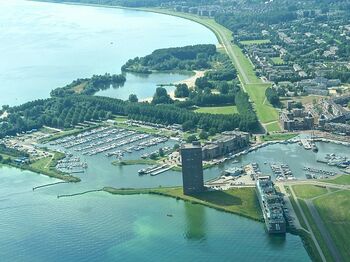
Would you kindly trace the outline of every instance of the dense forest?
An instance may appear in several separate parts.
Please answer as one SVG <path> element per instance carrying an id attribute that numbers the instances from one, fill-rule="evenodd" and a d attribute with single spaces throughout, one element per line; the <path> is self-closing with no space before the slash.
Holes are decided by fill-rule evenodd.
<path id="1" fill-rule="evenodd" d="M 172 104 L 162 104 L 156 105 L 145 103 L 136 103 L 112 98 L 95 96 L 81 95 L 72 95 L 63 98 L 57 97 L 29 102 L 19 106 L 11 107 L 7 110 L 10 115 L 0 123 L 0 137 L 2 137 L 39 128 L 45 125 L 58 128 L 68 128 L 73 126 L 86 120 L 97 120 L 110 118 L 114 115 L 123 115 L 133 119 L 165 124 L 182 124 L 187 121 L 194 123 L 197 127 L 202 128 L 206 131 L 210 129 L 220 132 L 237 128 L 246 131 L 253 131 L 258 129 L 259 125 L 255 114 L 248 113 L 254 111 L 249 107 L 248 96 L 239 96 L 235 98 L 238 109 L 241 114 L 225 115 L 216 115 L 196 113 L 186 109 L 180 108 Z"/>
<path id="2" fill-rule="evenodd" d="M 116 87 L 121 86 L 125 83 L 126 79 L 124 75 L 120 74 L 115 74 L 111 75 L 107 73 L 103 75 L 94 75 L 90 78 L 79 79 L 75 80 L 70 84 L 63 87 L 57 88 L 51 91 L 50 95 L 53 97 L 63 97 L 69 95 L 77 94 L 81 94 L 92 95 L 101 90 L 107 89 L 111 87 L 111 86 Z"/>
<path id="3" fill-rule="evenodd" d="M 215 45 L 206 44 L 208 45 L 197 45 L 173 48 L 158 49 L 151 53 L 151 54 L 144 57 L 137 57 L 133 59 L 128 60 L 125 65 L 122 66 L 122 72 L 151 73 L 155 71 L 185 70 L 189 71 L 194 70 L 200 70 L 212 68 L 210 62 L 215 60 L 218 55 Z"/>

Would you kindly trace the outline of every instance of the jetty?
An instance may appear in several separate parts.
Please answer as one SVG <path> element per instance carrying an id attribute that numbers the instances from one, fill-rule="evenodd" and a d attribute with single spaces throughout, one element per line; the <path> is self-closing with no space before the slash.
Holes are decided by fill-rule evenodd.
<path id="1" fill-rule="evenodd" d="M 171 169 L 172 167 L 173 166 L 164 165 L 163 167 L 155 171 L 154 171 L 149 175 L 154 176 L 155 176 L 167 171 Z"/>
<path id="2" fill-rule="evenodd" d="M 56 185 L 60 184 L 69 183 L 68 181 L 62 181 L 58 182 L 52 183 L 36 186 L 31 189 L 34 191 L 37 189 L 47 187 Z"/>
<path id="3" fill-rule="evenodd" d="M 305 149 L 307 150 L 311 150 L 312 148 L 312 146 L 309 140 L 305 139 L 301 139 L 300 141 Z"/>

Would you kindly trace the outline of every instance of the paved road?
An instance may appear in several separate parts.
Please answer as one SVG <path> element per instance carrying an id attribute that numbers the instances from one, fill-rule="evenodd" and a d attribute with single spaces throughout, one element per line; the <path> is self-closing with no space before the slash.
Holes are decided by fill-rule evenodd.
<path id="1" fill-rule="evenodd" d="M 338 250 L 333 241 L 333 240 L 324 224 L 317 210 L 313 204 L 311 200 L 305 200 L 305 201 L 310 212 L 322 236 L 325 241 L 327 246 L 331 253 L 333 258 L 338 262 L 341 262 L 342 260 L 341 256 Z"/>

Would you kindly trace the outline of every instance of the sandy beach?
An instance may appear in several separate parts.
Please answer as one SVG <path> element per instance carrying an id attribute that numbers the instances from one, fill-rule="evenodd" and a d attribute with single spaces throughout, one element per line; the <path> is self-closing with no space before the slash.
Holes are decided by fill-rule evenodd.
<path id="1" fill-rule="evenodd" d="M 172 83 L 172 84 L 176 85 L 181 84 L 187 84 L 187 86 L 191 89 L 193 89 L 195 86 L 195 82 L 197 78 L 203 77 L 206 71 L 202 70 L 195 70 L 193 71 L 195 74 L 188 78 L 183 80 Z M 168 93 L 169 95 L 174 101 L 175 99 L 181 101 L 185 100 L 185 98 L 175 98 L 175 92 L 173 91 L 169 92 Z M 150 102 L 152 101 L 152 97 L 147 97 L 149 98 L 141 99 L 140 102 Z"/>

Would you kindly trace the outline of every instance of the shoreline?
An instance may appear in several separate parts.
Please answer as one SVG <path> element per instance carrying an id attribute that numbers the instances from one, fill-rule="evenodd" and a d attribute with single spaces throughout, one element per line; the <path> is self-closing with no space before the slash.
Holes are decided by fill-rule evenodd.
<path id="1" fill-rule="evenodd" d="M 179 84 L 186 84 L 190 90 L 195 88 L 195 82 L 198 78 L 203 77 L 205 73 L 208 70 L 194 70 L 192 71 L 194 74 L 185 79 L 171 83 L 167 84 L 158 84 L 158 86 L 166 87 L 167 86 L 175 86 Z M 179 98 L 175 97 L 175 91 L 176 90 L 168 92 L 168 93 L 171 99 L 175 100 L 182 101 L 186 100 L 186 98 Z M 153 98 L 154 97 L 147 97 L 139 100 L 141 101 L 139 102 L 146 102 L 151 103 Z"/>
<path id="2" fill-rule="evenodd" d="M 254 216 L 246 214 L 242 212 L 238 211 L 231 210 L 223 205 L 214 204 L 203 200 L 198 199 L 194 197 L 176 193 L 176 192 L 172 193 L 171 190 L 175 191 L 181 189 L 182 192 L 182 187 L 178 186 L 179 187 L 173 187 L 151 188 L 122 188 L 120 189 L 112 187 L 105 187 L 101 190 L 113 195 L 143 195 L 141 194 L 155 195 L 173 198 L 194 204 L 199 204 L 219 211 L 228 213 L 243 217 L 259 222 L 263 222 L 262 216 Z M 209 191 L 206 193 L 217 192 L 222 192 L 220 191 Z M 242 208 L 243 212 L 246 209 Z M 245 189 L 239 189 L 241 190 L 247 190 Z M 261 215 L 260 212 L 257 213 Z"/>
<path id="3" fill-rule="evenodd" d="M 220 46 L 222 46 L 225 52 L 226 52 L 238 73 L 238 78 L 241 84 L 243 91 L 247 93 L 250 98 L 255 109 L 258 120 L 265 131 L 271 131 L 267 123 L 278 120 L 278 113 L 276 109 L 270 105 L 261 102 L 259 97 L 254 97 L 255 89 L 261 87 L 266 88 L 272 83 L 266 83 L 256 76 L 252 78 L 248 76 L 249 72 L 251 71 L 255 72 L 254 67 L 246 68 L 246 69 L 242 66 L 243 60 L 247 60 L 251 63 L 250 59 L 244 55 L 243 51 L 240 47 L 233 43 L 233 33 L 227 28 L 222 25 L 217 23 L 214 19 L 186 13 L 172 11 L 172 10 L 157 7 L 151 8 L 143 7 L 134 8 L 130 7 L 116 6 L 99 4 L 79 3 L 65 2 L 61 4 L 88 6 L 106 8 L 112 8 L 126 10 L 149 12 L 181 18 L 189 20 L 199 24 L 209 29 L 216 37 Z M 146 99 L 145 102 L 150 101 Z M 56 2 L 50 1 L 52 3 Z"/>

